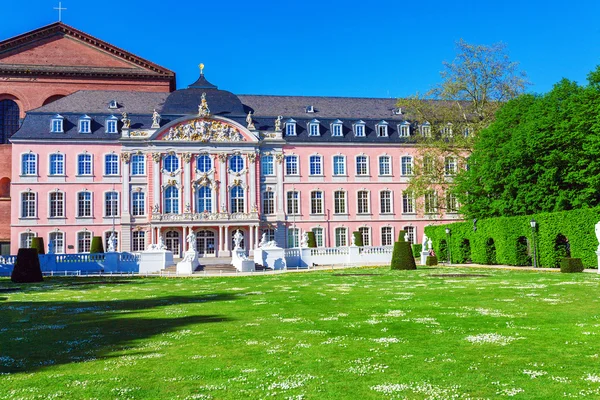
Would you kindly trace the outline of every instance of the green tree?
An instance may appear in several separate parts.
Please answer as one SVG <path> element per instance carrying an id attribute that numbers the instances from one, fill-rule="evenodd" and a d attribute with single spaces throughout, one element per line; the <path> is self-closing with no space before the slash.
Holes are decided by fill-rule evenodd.
<path id="1" fill-rule="evenodd" d="M 418 151 L 414 161 L 414 174 L 409 183 L 409 188 L 417 198 L 423 197 L 427 191 L 434 190 L 438 192 L 438 204 L 437 210 L 442 213 L 452 202 L 444 201 L 452 185 L 454 172 L 465 167 L 467 158 L 473 147 L 473 140 L 481 130 L 489 126 L 494 120 L 496 113 L 505 102 L 514 98 L 523 93 L 529 83 L 524 72 L 520 71 L 517 63 L 510 60 L 507 54 L 505 44 L 497 43 L 490 46 L 469 44 L 462 39 L 456 43 L 457 54 L 453 62 L 443 62 L 444 69 L 441 73 L 441 82 L 423 94 L 418 93 L 408 98 L 398 100 L 398 106 L 405 111 L 407 119 L 417 121 L 420 125 L 416 143 Z"/>

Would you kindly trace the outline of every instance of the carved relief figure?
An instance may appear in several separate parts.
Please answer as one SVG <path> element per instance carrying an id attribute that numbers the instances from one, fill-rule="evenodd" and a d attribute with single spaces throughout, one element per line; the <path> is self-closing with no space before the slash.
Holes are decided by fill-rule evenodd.
<path id="1" fill-rule="evenodd" d="M 243 240 L 243 236 L 240 231 L 239 228 L 234 235 L 233 240 L 234 238 L 234 250 L 239 249 L 242 241 Z"/>
<path id="2" fill-rule="evenodd" d="M 153 122 L 151 127 L 154 128 L 158 128 L 160 127 L 160 123 L 161 117 L 159 113 L 158 113 L 155 108 L 153 111 L 152 120 Z"/>
<path id="3" fill-rule="evenodd" d="M 190 234 L 187 235 L 186 240 L 188 244 L 189 250 L 196 251 L 196 237 L 192 230 L 190 233 Z"/>
<path id="4" fill-rule="evenodd" d="M 255 126 L 253 122 L 252 115 L 252 111 L 249 111 L 247 117 L 246 116 L 247 128 L 249 130 L 255 130 Z"/>

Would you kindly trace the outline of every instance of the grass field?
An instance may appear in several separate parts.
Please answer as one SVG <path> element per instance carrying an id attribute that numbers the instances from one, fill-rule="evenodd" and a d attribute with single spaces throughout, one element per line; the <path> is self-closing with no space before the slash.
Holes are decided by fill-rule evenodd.
<path id="1" fill-rule="evenodd" d="M 393 272 L 380 267 L 334 271 L 247 277 L 187 279 L 160 279 L 53 278 L 37 285 L 18 285 L 22 291 L 6 291 L 17 286 L 4 279 L 0 281 L 0 399 L 391 399 L 472 399 L 513 397 L 523 399 L 600 398 L 600 279 L 597 275 L 444 268 Z M 485 276 L 435 276 L 460 273 Z"/>

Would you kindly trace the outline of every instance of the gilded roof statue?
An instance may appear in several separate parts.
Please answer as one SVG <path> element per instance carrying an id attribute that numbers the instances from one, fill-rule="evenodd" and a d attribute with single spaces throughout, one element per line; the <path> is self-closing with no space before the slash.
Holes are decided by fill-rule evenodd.
<path id="1" fill-rule="evenodd" d="M 206 93 L 204 92 L 201 97 L 201 104 L 199 105 L 198 114 L 199 117 L 206 117 L 210 116 L 210 110 L 207 103 L 206 97 Z"/>

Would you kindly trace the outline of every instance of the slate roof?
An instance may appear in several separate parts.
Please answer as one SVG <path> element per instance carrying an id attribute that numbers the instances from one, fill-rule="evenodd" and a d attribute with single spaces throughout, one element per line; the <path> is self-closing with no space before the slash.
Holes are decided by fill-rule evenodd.
<path id="1" fill-rule="evenodd" d="M 123 111 L 128 113 L 147 114 L 152 114 L 154 109 L 160 110 L 165 100 L 170 93 L 162 92 L 141 92 L 119 91 L 93 91 L 86 90 L 79 91 L 36 109 L 29 111 L 32 113 L 58 113 L 62 114 L 71 113 L 94 114 L 116 114 L 120 115 Z M 109 109 L 108 105 L 111 100 L 116 100 L 118 104 L 119 108 L 114 110 Z"/>

